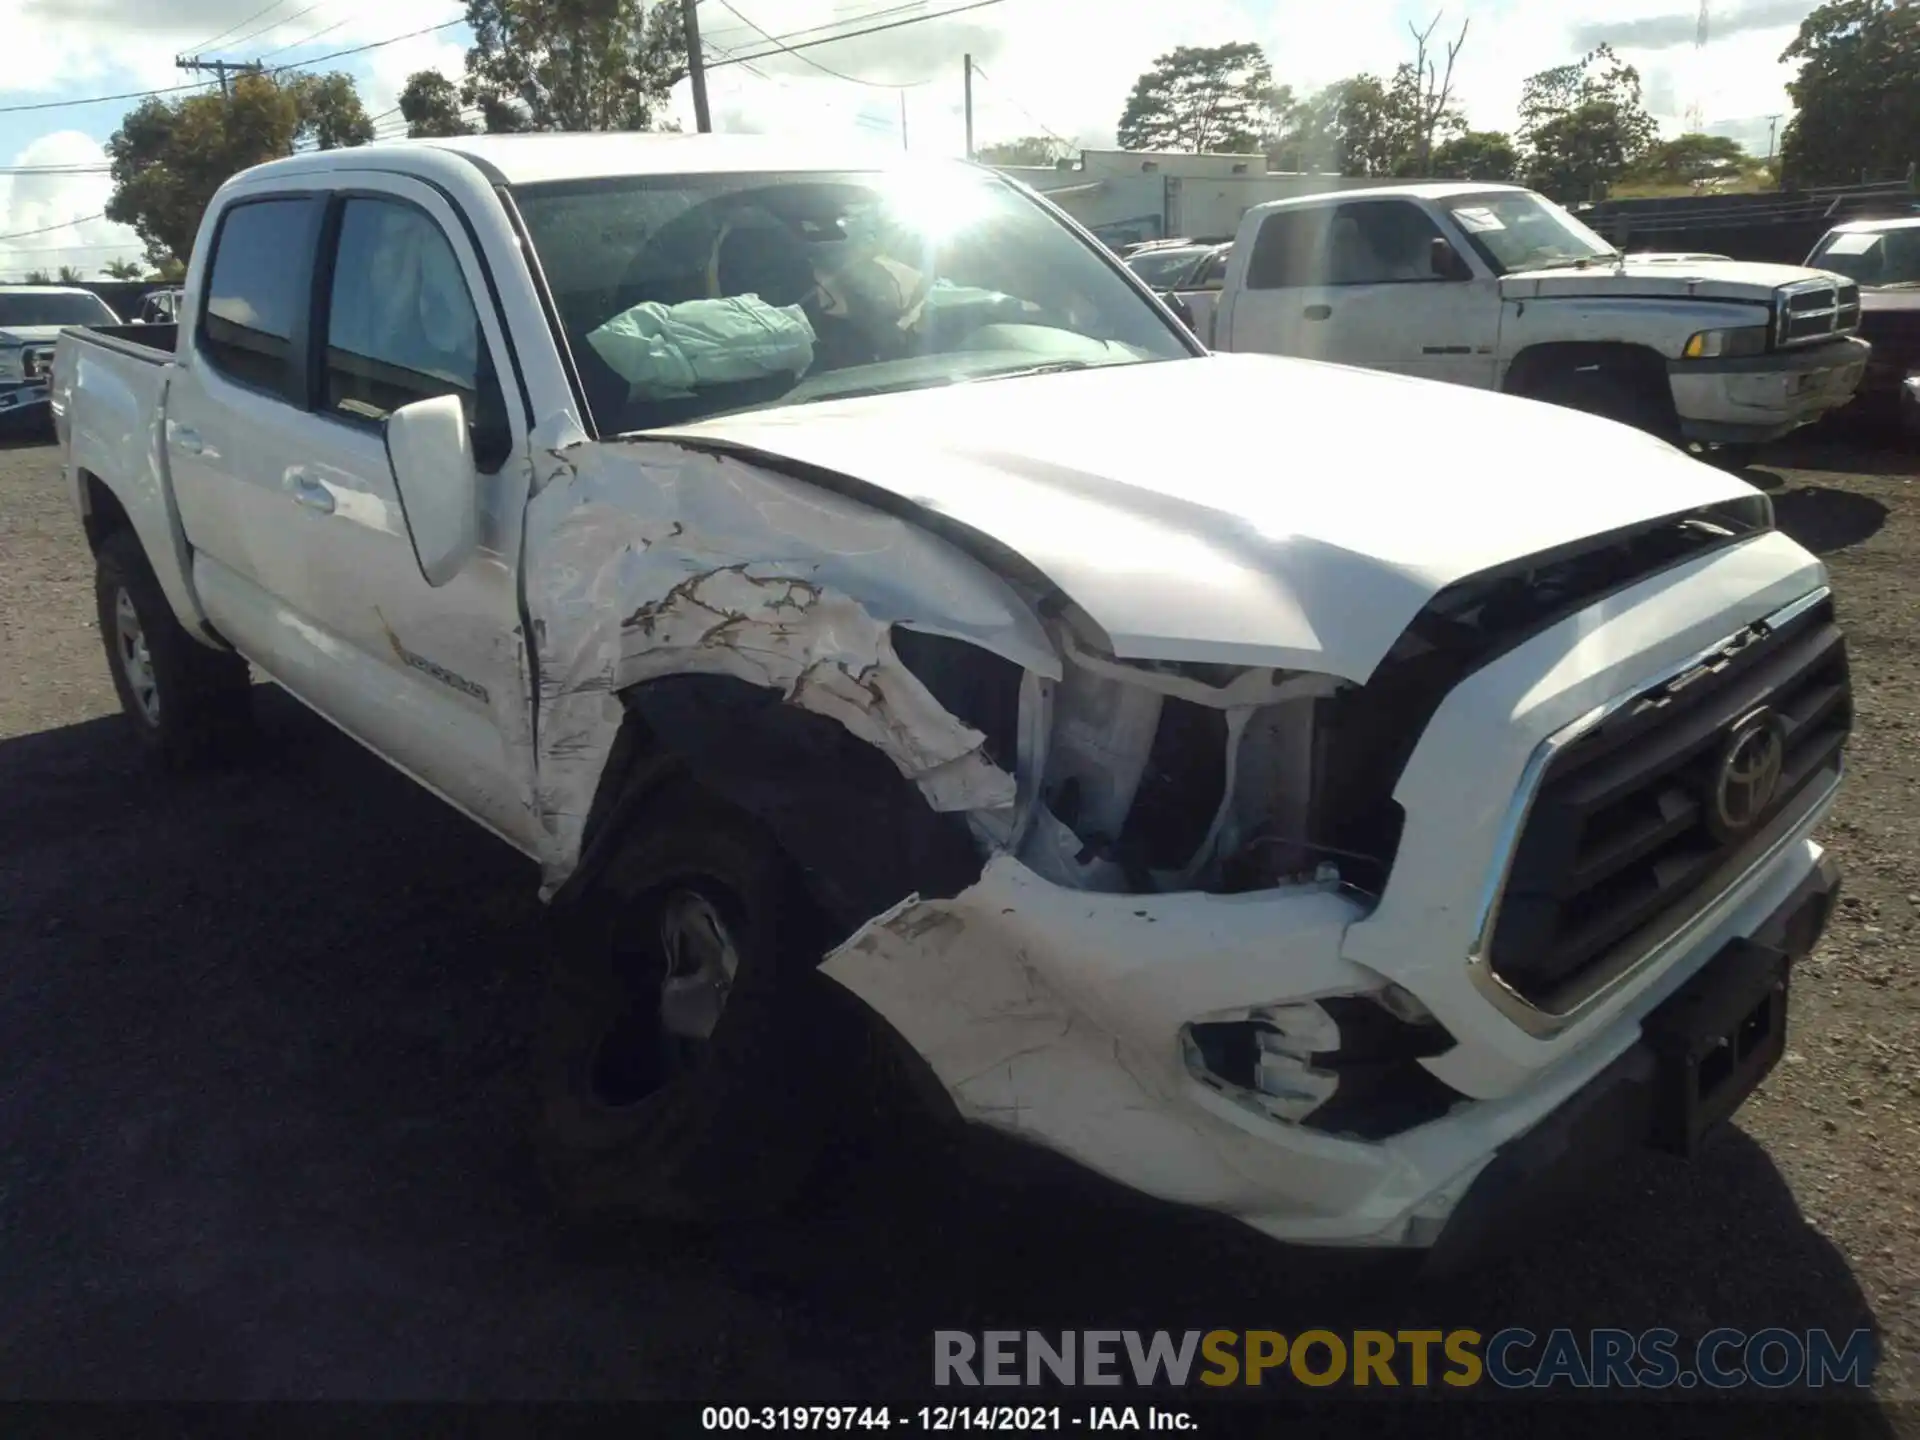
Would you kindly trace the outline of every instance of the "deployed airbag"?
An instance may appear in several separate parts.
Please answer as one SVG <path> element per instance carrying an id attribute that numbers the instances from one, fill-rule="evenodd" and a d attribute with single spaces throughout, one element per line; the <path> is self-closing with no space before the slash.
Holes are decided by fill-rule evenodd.
<path id="1" fill-rule="evenodd" d="M 684 302 L 670 306 L 650 301 L 634 306 L 603 323 L 585 337 L 598 355 L 644 399 L 684 398 L 702 387 L 743 382 L 780 374 L 803 375 L 813 362 L 814 330 L 799 306 L 774 307 L 752 294 Z"/>

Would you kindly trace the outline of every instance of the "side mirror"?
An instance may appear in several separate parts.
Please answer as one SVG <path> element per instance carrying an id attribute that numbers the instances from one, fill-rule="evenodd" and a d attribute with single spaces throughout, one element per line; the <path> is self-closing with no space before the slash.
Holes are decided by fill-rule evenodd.
<path id="1" fill-rule="evenodd" d="M 1430 263 L 1433 274 L 1440 279 L 1454 281 L 1470 279 L 1472 274 L 1471 269 L 1448 240 L 1440 236 L 1434 236 L 1430 242 Z"/>
<path id="2" fill-rule="evenodd" d="M 1158 291 L 1157 293 L 1161 299 L 1176 315 L 1190 331 L 1195 331 L 1196 323 L 1190 306 L 1183 297 L 1173 291 Z"/>
<path id="3" fill-rule="evenodd" d="M 407 404 L 389 415 L 383 428 L 387 455 L 420 571 L 429 586 L 439 587 L 453 579 L 478 547 L 478 488 L 467 418 L 459 396 L 448 395 Z"/>

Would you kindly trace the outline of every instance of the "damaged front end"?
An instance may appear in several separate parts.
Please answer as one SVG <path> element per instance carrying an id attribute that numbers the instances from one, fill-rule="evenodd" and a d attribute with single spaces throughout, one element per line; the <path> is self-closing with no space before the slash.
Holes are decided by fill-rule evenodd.
<path id="1" fill-rule="evenodd" d="M 1349 681 L 1269 668 L 1116 659 L 1093 621 L 1010 556 L 993 566 L 921 524 L 772 469 L 675 447 L 576 445 L 529 509 L 528 608 L 538 656 L 537 799 L 550 841 L 549 893 L 588 867 L 639 755 L 669 755 L 722 797 L 761 820 L 798 864 L 826 923 L 824 972 L 859 995 L 922 1054 L 967 1116 L 1019 1132 L 1153 1193 L 1168 1193 L 1170 1150 L 1209 1144 L 1194 1096 L 1241 1124 L 1314 1126 L 1322 1112 L 1356 1135 L 1378 1132 L 1376 1113 L 1418 1118 L 1399 1090 L 1445 1091 L 1414 1063 L 1436 1040 L 1422 1030 L 1390 1076 L 1383 1069 L 1381 979 L 1338 959 L 1339 937 L 1384 882 L 1399 829 L 1389 788 L 1337 738 L 1368 735 Z M 1276 1100 L 1282 1066 L 1270 1038 L 1310 1008 L 1319 1047 L 1294 1054 L 1294 1098 Z M 1272 1057 L 1249 1069 L 1237 1061 L 1251 1047 Z M 1276 1005 L 1231 1018 L 1253 996 Z M 942 976 L 942 955 L 966 973 Z"/>
<path id="2" fill-rule="evenodd" d="M 1602 595 L 1764 526 L 1766 507 L 1651 524 L 1438 590 L 1385 654 L 1350 677 L 1268 666 L 1125 658 L 1072 599 L 991 540 L 839 477 L 677 442 L 576 444 L 528 507 L 527 610 L 538 662 L 534 794 L 548 839 L 548 893 L 586 869 L 643 756 L 664 754 L 767 827 L 803 874 L 826 924 L 821 971 L 858 996 L 918 1051 L 967 1117 L 1021 1135 L 1147 1193 L 1232 1213 L 1277 1235 L 1361 1244 L 1411 1244 L 1451 1206 L 1452 1161 L 1419 1143 L 1428 1123 L 1475 1106 L 1434 1073 L 1456 1039 L 1413 993 L 1342 953 L 1348 930 L 1375 910 L 1397 861 L 1405 821 L 1394 788 L 1430 720 L 1463 676 Z M 1487 1124 L 1520 1122 L 1482 1105 Z"/>

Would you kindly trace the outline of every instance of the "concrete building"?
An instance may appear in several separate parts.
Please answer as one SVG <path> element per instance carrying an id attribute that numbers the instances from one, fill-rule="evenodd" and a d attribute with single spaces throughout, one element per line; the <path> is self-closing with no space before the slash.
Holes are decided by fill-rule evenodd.
<path id="1" fill-rule="evenodd" d="M 1053 167 L 1002 166 L 1001 172 L 1038 190 L 1112 246 L 1168 236 L 1230 236 L 1249 207 L 1271 200 L 1383 183 L 1364 177 L 1267 171 L 1263 154 L 1206 154 L 1088 150 Z"/>

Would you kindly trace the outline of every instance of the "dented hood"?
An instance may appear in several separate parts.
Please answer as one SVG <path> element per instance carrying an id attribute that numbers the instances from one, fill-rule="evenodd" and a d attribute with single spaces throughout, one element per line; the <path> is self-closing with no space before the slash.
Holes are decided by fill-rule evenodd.
<path id="1" fill-rule="evenodd" d="M 1449 584 L 1488 569 L 1634 523 L 1752 493 L 1748 486 L 1646 435 L 1603 420 L 1511 397 L 1314 362 L 1248 355 L 1216 356 L 999 380 L 743 413 L 645 436 L 815 466 L 899 496 L 985 536 L 1025 558 L 1083 609 L 1122 658 L 1221 662 L 1313 670 L 1363 682 L 1428 599 Z"/>

